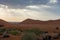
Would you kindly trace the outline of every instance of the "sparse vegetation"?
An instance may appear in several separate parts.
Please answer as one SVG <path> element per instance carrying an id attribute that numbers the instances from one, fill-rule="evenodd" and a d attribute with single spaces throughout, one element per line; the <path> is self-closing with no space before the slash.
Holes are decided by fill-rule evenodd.
<path id="1" fill-rule="evenodd" d="M 59 30 L 59 27 L 56 27 L 56 30 Z"/>
<path id="2" fill-rule="evenodd" d="M 60 33 L 57 34 L 60 36 Z"/>
<path id="3" fill-rule="evenodd" d="M 22 36 L 22 40 L 37 40 L 36 36 L 32 33 L 26 33 Z"/>
<path id="4" fill-rule="evenodd" d="M 45 31 L 41 31 L 37 29 L 28 29 L 30 30 L 25 30 L 25 32 L 32 33 L 36 33 L 34 34 L 39 35 L 45 33 Z"/>
<path id="5" fill-rule="evenodd" d="M 7 35 L 9 34 L 5 34 L 4 33 L 3 38 L 7 38 L 11 36 Z"/>
<path id="6" fill-rule="evenodd" d="M 16 30 L 15 30 L 12 30 L 8 31 L 8 33 L 13 35 L 17 35 L 21 32 Z"/>
<path id="7" fill-rule="evenodd" d="M 5 29 L 4 28 L 0 28 L 0 35 L 2 35 L 5 31 Z"/>
<path id="8" fill-rule="evenodd" d="M 59 39 L 59 34 L 58 33 L 54 35 L 53 38 L 55 39 Z"/>
<path id="9" fill-rule="evenodd" d="M 21 31 L 18 30 L 14 28 L 10 29 L 0 28 L 0 35 L 3 35 L 4 32 L 7 32 L 9 34 L 16 35 L 20 34 Z"/>
<path id="10" fill-rule="evenodd" d="M 43 37 L 43 40 L 51 40 L 51 36 L 49 35 L 47 35 Z"/>
<path id="11" fill-rule="evenodd" d="M 38 36 L 39 37 L 41 35 L 48 33 L 48 31 L 42 31 L 38 29 L 34 28 L 33 29 L 29 29 L 23 30 L 24 31 L 14 28 L 4 29 L 6 28 L 1 27 L 0 30 L 0 35 L 3 35 L 3 38 L 7 38 L 11 36 L 9 35 L 8 34 L 15 35 L 13 36 L 19 35 L 20 36 L 22 32 L 23 36 L 22 34 L 22 40 L 38 40 L 40 39 L 36 37 Z M 46 37 L 42 39 L 44 40 L 51 40 L 51 36 L 52 35 L 48 36 L 44 36 Z M 58 33 L 58 34 L 52 37 L 54 39 L 58 39 L 60 37 L 60 33 Z M 5 34 L 2 33 L 7 32 L 7 34 Z M 60 29 L 58 27 L 55 29 Z"/>
<path id="12" fill-rule="evenodd" d="M 0 25 L 0 27 L 4 27 L 4 25 Z"/>
<path id="13" fill-rule="evenodd" d="M 48 31 L 45 31 L 45 33 L 48 33 Z"/>
<path id="14" fill-rule="evenodd" d="M 8 29 L 7 30 L 7 31 L 9 34 L 16 35 L 20 34 L 20 31 L 14 28 L 10 29 L 12 28 Z"/>
<path id="15" fill-rule="evenodd" d="M 5 20 L 0 20 L 0 40 L 60 40 L 60 20 L 55 21 L 57 20 L 53 21 L 55 20 L 45 21 L 34 20 L 28 19 L 22 22 L 10 22 L 12 23 L 8 22 L 4 21 Z M 41 29 L 41 30 L 40 31 L 40 29 Z"/>

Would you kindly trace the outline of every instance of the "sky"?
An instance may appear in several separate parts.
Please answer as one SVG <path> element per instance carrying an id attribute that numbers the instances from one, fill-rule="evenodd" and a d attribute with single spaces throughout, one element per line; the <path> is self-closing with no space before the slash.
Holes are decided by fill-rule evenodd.
<path id="1" fill-rule="evenodd" d="M 1 19 L 11 22 L 20 22 L 26 20 L 24 19 L 29 19 L 42 20 L 44 21 L 49 20 L 53 20 L 60 19 L 60 0 L 0 0 L 0 19 Z"/>

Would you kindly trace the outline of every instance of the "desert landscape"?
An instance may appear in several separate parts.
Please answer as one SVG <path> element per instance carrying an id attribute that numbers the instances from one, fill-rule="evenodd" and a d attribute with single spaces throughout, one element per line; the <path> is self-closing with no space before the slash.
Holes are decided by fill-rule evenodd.
<path id="1" fill-rule="evenodd" d="M 56 20 L 43 21 L 30 19 L 27 19 L 22 22 L 17 23 L 13 23 L 5 21 L 1 19 L 0 20 L 0 40 L 60 40 L 60 19 Z M 24 36 L 25 36 L 25 37 L 24 38 Z M 34 36 L 34 37 L 33 38 L 33 36 Z M 27 38 L 26 39 L 26 37 L 27 37 Z"/>
<path id="2" fill-rule="evenodd" d="M 60 0 L 0 0 L 0 40 L 60 40 Z"/>

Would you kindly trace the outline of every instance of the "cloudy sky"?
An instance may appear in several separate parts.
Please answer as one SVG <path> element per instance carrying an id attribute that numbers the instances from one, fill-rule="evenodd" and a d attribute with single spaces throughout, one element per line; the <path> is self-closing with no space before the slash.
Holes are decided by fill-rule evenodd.
<path id="1" fill-rule="evenodd" d="M 8 21 L 13 21 L 17 22 L 22 21 L 28 18 L 38 20 L 44 20 L 42 21 L 51 20 L 60 19 L 60 0 L 0 0 L 0 19 L 2 19 Z"/>

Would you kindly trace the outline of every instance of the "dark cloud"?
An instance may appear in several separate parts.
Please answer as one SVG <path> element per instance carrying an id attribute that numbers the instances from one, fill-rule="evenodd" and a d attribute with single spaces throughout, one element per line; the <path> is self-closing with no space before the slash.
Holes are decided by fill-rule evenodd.
<path id="1" fill-rule="evenodd" d="M 14 7 L 18 7 L 22 8 L 29 5 L 36 5 L 45 4 L 50 0 L 0 0 L 0 4 L 8 5 Z"/>
<path id="2" fill-rule="evenodd" d="M 58 0 L 58 4 L 60 5 L 60 0 Z"/>

